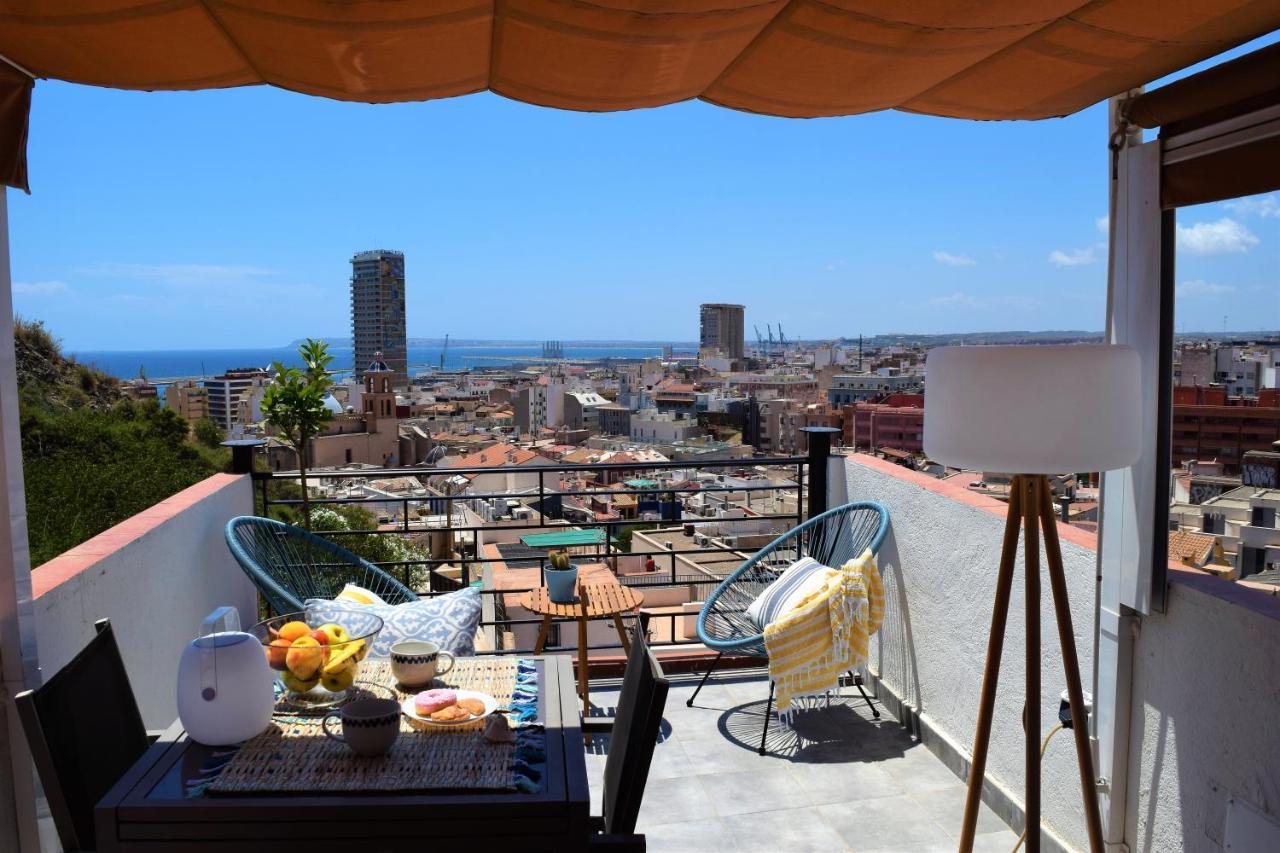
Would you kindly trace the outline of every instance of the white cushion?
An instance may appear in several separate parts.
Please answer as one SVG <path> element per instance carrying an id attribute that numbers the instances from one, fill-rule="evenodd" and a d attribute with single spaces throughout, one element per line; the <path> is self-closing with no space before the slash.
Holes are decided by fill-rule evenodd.
<path id="1" fill-rule="evenodd" d="M 305 603 L 308 624 L 317 624 L 330 621 L 346 624 L 339 615 L 344 612 L 377 615 L 385 621 L 369 654 L 375 657 L 389 657 L 391 645 L 401 640 L 410 639 L 433 642 L 442 649 L 459 656 L 474 655 L 475 636 L 482 611 L 480 591 L 472 586 L 451 593 L 396 605 L 380 604 L 364 604 L 351 600 L 308 599 Z"/>
<path id="2" fill-rule="evenodd" d="M 767 586 L 747 609 L 747 617 L 761 630 L 780 616 L 794 608 L 802 599 L 825 582 L 831 569 L 811 558 L 804 557 L 790 565 L 777 579 Z"/>

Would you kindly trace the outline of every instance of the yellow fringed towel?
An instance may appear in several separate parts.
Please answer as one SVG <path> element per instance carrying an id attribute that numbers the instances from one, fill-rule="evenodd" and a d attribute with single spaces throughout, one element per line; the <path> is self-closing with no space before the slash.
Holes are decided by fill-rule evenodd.
<path id="1" fill-rule="evenodd" d="M 867 657 L 869 637 L 879 629 L 883 619 L 883 588 L 874 553 L 869 548 L 860 556 L 851 560 L 838 570 L 828 568 L 825 582 L 802 600 L 790 611 L 765 627 L 764 637 L 780 720 L 790 722 L 795 697 L 824 695 L 838 688 L 840 675 L 864 663 Z"/>

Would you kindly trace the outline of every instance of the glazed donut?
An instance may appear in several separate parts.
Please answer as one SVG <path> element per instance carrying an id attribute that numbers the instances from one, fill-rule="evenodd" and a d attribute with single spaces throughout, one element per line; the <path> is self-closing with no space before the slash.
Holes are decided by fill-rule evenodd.
<path id="1" fill-rule="evenodd" d="M 431 689 L 417 694 L 414 701 L 415 712 L 423 717 L 441 709 L 454 705 L 458 699 L 454 690 L 447 689 Z"/>

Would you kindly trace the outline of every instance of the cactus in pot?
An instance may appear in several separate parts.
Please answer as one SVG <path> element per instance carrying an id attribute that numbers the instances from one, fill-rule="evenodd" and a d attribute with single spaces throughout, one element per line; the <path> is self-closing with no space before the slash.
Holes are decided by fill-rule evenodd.
<path id="1" fill-rule="evenodd" d="M 576 596 L 577 566 L 571 562 L 569 553 L 564 549 L 554 551 L 549 554 L 549 565 L 545 570 L 545 577 L 548 590 L 548 596 L 553 603 L 570 603 L 574 601 Z"/>

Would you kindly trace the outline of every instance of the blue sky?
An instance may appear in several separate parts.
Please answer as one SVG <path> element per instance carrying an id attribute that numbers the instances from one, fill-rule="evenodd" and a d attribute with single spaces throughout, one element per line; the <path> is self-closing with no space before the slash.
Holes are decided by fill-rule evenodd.
<path id="1" fill-rule="evenodd" d="M 540 109 L 486 94 L 427 103 L 373 106 L 333 102 L 262 87 L 195 93 L 138 93 L 42 82 L 35 89 L 30 142 L 31 196 L 9 193 L 15 311 L 45 321 L 71 350 L 277 346 L 303 336 L 347 334 L 349 258 L 354 251 L 383 246 L 407 252 L 409 335 L 518 339 L 694 339 L 699 301 L 745 302 L 748 326 L 782 322 L 789 337 L 1014 329 L 1101 329 L 1105 299 L 1106 107 L 1044 122 L 969 122 L 892 113 L 798 122 L 743 114 L 696 102 L 630 113 L 584 114 Z M 1280 327 L 1280 196 L 1180 211 L 1178 326 L 1187 329 Z"/>

